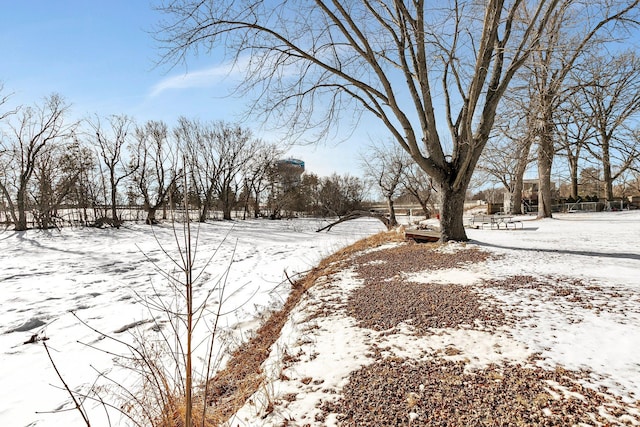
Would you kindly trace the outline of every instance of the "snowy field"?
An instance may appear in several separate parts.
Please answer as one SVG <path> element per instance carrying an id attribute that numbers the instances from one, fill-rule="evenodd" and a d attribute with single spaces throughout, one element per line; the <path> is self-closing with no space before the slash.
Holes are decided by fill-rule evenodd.
<path id="1" fill-rule="evenodd" d="M 640 211 L 559 214 L 553 219 L 539 220 L 523 216 L 523 230 L 467 230 L 471 245 L 501 256 L 465 269 L 418 273 L 411 280 L 438 283 L 478 284 L 484 281 L 519 276 L 537 277 L 544 284 L 538 289 L 505 289 L 490 287 L 484 289 L 518 320 L 496 334 L 470 330 L 443 331 L 426 338 L 380 335 L 355 327 L 352 320 L 340 316 L 320 319 L 309 327 L 308 299 L 293 312 L 264 369 L 274 368 L 272 381 L 265 388 L 270 396 L 254 396 L 257 403 L 295 392 L 297 399 L 265 417 L 260 407 L 246 405 L 233 422 L 243 426 L 279 425 L 289 416 L 299 419 L 303 413 L 312 425 L 331 425 L 331 420 L 312 422 L 318 400 L 328 398 L 315 389 L 340 390 L 350 372 L 372 362 L 365 355 L 373 339 L 397 351 L 399 356 L 412 357 L 454 346 L 476 367 L 503 361 L 521 362 L 538 353 L 540 366 L 590 371 L 592 387 L 603 386 L 629 403 L 640 400 Z M 0 233 L 0 302 L 0 426 L 63 426 L 83 425 L 76 411 L 69 410 L 68 396 L 62 390 L 42 345 L 22 344 L 38 331 L 47 337 L 55 361 L 71 387 L 79 389 L 92 385 L 98 369 L 118 378 L 122 373 L 113 367 L 113 356 L 92 349 L 78 342 L 111 349 L 109 341 L 80 323 L 70 311 L 98 330 L 129 341 L 138 330 L 149 332 L 151 323 L 129 328 L 133 324 L 150 320 L 149 310 L 138 300 L 157 294 L 166 300 L 172 299 L 157 268 L 170 269 L 169 255 L 176 255 L 171 228 L 166 225 L 154 228 L 157 241 L 145 225 L 128 225 L 122 230 L 65 229 L 61 232 Z M 230 264 L 222 329 L 237 337 L 256 327 L 256 314 L 279 305 L 289 292 L 284 273 L 304 272 L 336 249 L 383 229 L 378 221 L 359 220 L 337 226 L 329 233 L 315 233 L 321 221 L 297 220 L 293 221 L 245 221 L 202 225 L 198 241 L 198 268 L 204 268 L 204 285 L 196 291 L 196 300 L 202 299 Z M 288 381 L 279 380 L 284 350 L 291 354 L 310 354 L 287 371 Z M 346 293 L 358 286 L 358 280 L 348 271 L 334 278 Z M 107 425 L 98 407 L 93 414 L 92 425 Z M 329 298 L 319 286 L 308 298 Z M 308 385 L 297 380 L 312 377 L 315 382 Z M 202 267 L 219 246 L 210 266 Z M 220 295 L 214 294 L 210 302 L 215 303 Z M 45 413 L 62 408 L 63 413 Z"/>
<path id="2" fill-rule="evenodd" d="M 69 400 L 61 385 L 41 344 L 24 344 L 34 335 L 46 338 L 57 366 L 72 389 L 81 391 L 91 387 L 100 372 L 127 384 L 127 372 L 113 367 L 115 356 L 92 348 L 88 345 L 124 355 L 127 350 L 82 324 L 71 312 L 98 331 L 129 343 L 138 333 L 153 334 L 150 309 L 142 301 L 163 301 L 168 304 L 176 299 L 159 270 L 170 272 L 176 270 L 169 257 L 178 258 L 176 241 L 170 224 L 151 228 L 144 225 L 126 224 L 122 229 L 64 229 L 57 231 L 0 232 L 0 423 L 2 427 L 83 425 L 78 413 L 69 409 Z M 219 330 L 226 339 L 236 340 L 256 326 L 258 313 L 279 306 L 286 297 L 289 289 L 284 270 L 290 275 L 310 269 L 322 258 L 363 237 L 384 230 L 379 220 L 360 220 L 337 226 L 329 233 L 315 233 L 325 222 L 318 220 L 298 220 L 284 221 L 251 220 L 205 224 L 193 231 L 199 233 L 196 260 L 196 272 L 202 271 L 194 296 L 196 303 L 203 301 L 210 289 L 226 284 L 224 296 L 217 290 L 208 299 L 213 311 L 219 301 L 223 301 Z M 108 425 L 103 410 L 98 407 L 91 412 L 92 426 Z M 121 425 L 116 417 L 113 425 Z"/>

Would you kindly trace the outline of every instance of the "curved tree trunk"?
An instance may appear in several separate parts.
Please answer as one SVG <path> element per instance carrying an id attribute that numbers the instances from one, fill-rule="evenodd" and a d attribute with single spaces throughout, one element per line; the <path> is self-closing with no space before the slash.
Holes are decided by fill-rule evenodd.
<path id="1" fill-rule="evenodd" d="M 373 212 L 366 211 L 360 210 L 349 212 L 349 213 L 330 224 L 315 231 L 320 232 L 326 230 L 327 232 L 331 230 L 332 227 L 343 222 L 364 217 L 368 217 L 375 218 L 379 220 L 386 226 L 387 230 L 391 230 L 394 226 L 391 226 L 389 220 L 385 215 Z"/>

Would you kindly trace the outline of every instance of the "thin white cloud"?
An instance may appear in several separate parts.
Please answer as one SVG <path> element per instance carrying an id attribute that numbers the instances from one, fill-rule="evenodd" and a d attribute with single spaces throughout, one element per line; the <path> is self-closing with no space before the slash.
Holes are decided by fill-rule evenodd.
<path id="1" fill-rule="evenodd" d="M 151 88 L 150 97 L 155 97 L 168 90 L 174 90 L 210 87 L 220 83 L 223 79 L 233 75 L 243 69 L 243 61 L 241 60 L 238 62 L 230 62 L 208 68 L 166 78 L 157 83 Z"/>

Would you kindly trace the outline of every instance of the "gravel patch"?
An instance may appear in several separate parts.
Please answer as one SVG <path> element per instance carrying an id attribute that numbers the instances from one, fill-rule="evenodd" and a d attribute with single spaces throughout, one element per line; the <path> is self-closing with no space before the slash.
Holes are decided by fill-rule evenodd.
<path id="1" fill-rule="evenodd" d="M 444 284 L 414 283 L 407 281 L 405 274 L 428 270 L 450 269 L 487 260 L 490 255 L 477 249 L 461 249 L 453 253 L 442 251 L 436 247 L 428 245 L 408 244 L 389 249 L 369 252 L 356 258 L 354 262 L 357 275 L 364 280 L 364 284 L 349 296 L 346 307 L 347 314 L 355 318 L 360 327 L 381 331 L 389 330 L 403 323 L 410 324 L 417 335 L 427 335 L 431 328 L 458 328 L 495 329 L 505 323 L 505 317 L 501 310 L 486 297 L 481 295 L 471 287 L 457 284 Z"/>
<path id="2" fill-rule="evenodd" d="M 491 253 L 474 248 L 443 248 L 434 245 L 409 243 L 391 248 L 367 252 L 354 258 L 353 265 L 358 273 L 365 278 L 381 280 L 387 280 L 400 275 L 429 270 L 437 270 L 458 268 L 468 264 L 486 261 L 491 257 Z M 458 249 L 454 253 L 452 249 Z"/>
<path id="3" fill-rule="evenodd" d="M 338 413 L 338 421 L 340 426 L 423 426 L 442 427 L 465 426 L 561 426 L 584 425 L 637 425 L 640 421 L 640 414 L 637 409 L 626 406 L 617 398 L 581 386 L 577 374 L 560 368 L 553 371 L 518 365 L 490 366 L 481 370 L 467 372 L 464 362 L 454 362 L 440 359 L 419 362 L 403 359 L 391 358 L 376 362 L 353 373 L 343 391 L 341 399 L 336 402 L 324 402 L 321 408 L 327 413 Z"/>
<path id="4" fill-rule="evenodd" d="M 504 324 L 505 317 L 501 310 L 494 305 L 488 305 L 488 299 L 472 289 L 461 285 L 447 284 L 419 284 L 400 281 L 367 283 L 365 278 L 365 286 L 356 290 L 350 295 L 347 305 L 347 314 L 357 319 L 359 326 L 379 331 L 384 331 L 397 327 L 401 322 L 411 325 L 416 335 L 428 335 L 431 328 L 473 328 L 483 330 L 496 328 Z"/>

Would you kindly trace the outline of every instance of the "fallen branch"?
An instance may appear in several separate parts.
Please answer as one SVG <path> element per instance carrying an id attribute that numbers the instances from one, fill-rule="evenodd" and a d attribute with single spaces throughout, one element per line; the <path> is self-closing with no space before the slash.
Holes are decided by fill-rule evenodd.
<path id="1" fill-rule="evenodd" d="M 384 214 L 368 211 L 361 210 L 357 210 L 348 213 L 344 216 L 340 218 L 336 221 L 320 229 L 316 230 L 316 232 L 320 232 L 325 230 L 328 232 L 334 226 L 347 221 L 365 217 L 375 218 L 381 221 L 389 231 L 392 227 L 389 220 Z"/>

